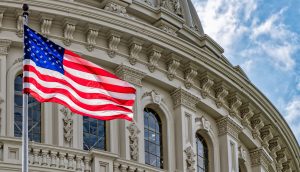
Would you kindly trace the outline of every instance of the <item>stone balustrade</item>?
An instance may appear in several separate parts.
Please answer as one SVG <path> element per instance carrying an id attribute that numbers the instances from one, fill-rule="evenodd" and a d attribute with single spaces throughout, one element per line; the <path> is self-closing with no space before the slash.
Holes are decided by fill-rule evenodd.
<path id="1" fill-rule="evenodd" d="M 167 170 L 159 169 L 155 168 L 148 165 L 138 163 L 135 161 L 121 159 L 118 155 L 109 152 L 97 150 L 93 150 L 89 151 L 81 150 L 65 147 L 61 147 L 55 146 L 32 142 L 29 142 L 29 168 L 34 171 L 41 171 L 46 172 L 50 171 L 77 172 L 93 172 L 97 171 L 114 172 L 164 172 Z M 3 170 L 5 168 L 14 169 L 17 171 L 21 170 L 22 148 L 22 144 L 21 139 L 17 138 L 7 137 L 0 137 L 0 165 Z"/>

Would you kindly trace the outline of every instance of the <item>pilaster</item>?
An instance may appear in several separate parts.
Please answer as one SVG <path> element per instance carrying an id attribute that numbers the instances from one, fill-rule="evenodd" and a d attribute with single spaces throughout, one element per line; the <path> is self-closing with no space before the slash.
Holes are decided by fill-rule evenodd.
<path id="1" fill-rule="evenodd" d="M 243 128 L 233 121 L 230 117 L 224 117 L 218 120 L 217 121 L 218 131 L 220 147 L 220 159 L 222 172 L 227 172 L 238 171 L 238 136 L 242 129 Z"/>
<path id="2" fill-rule="evenodd" d="M 263 149 L 255 149 L 257 150 L 250 151 L 250 155 L 251 161 L 252 171 L 259 172 L 268 172 L 268 164 L 272 163 L 271 162 L 271 157 L 267 155 L 269 154 Z"/>
<path id="3" fill-rule="evenodd" d="M 3 136 L 5 135 L 6 131 L 5 132 L 6 126 L 6 86 L 6 82 L 7 84 L 6 78 L 7 64 L 6 64 L 8 52 L 11 42 L 10 40 L 2 39 L 0 41 L 0 135 Z"/>
<path id="4" fill-rule="evenodd" d="M 178 88 L 170 94 L 173 100 L 174 106 L 175 134 L 176 132 L 175 138 L 176 146 L 175 144 L 176 154 L 176 165 L 178 171 L 188 171 L 194 168 L 195 163 L 192 162 L 194 157 L 191 153 L 193 147 L 194 141 L 193 136 L 194 138 L 195 133 L 193 133 L 195 115 L 196 111 L 196 105 L 200 99 L 182 88 Z"/>
<path id="5" fill-rule="evenodd" d="M 142 80 L 146 75 L 147 74 L 143 72 L 128 66 L 122 64 L 122 65 L 118 66 L 115 71 L 116 75 L 121 79 L 130 83 L 133 84 L 136 89 L 136 99 L 134 107 L 134 118 L 133 123 L 125 120 L 119 120 L 119 143 L 123 143 L 120 146 L 120 156 L 125 159 L 130 160 L 134 160 L 139 162 L 142 163 L 143 158 L 137 155 L 135 151 L 139 151 L 141 145 L 139 144 L 133 143 L 136 141 L 140 139 L 140 132 L 137 132 L 140 130 L 139 127 L 143 126 L 144 121 L 142 119 L 143 111 L 144 110 L 138 107 L 141 107 L 142 87 Z"/>

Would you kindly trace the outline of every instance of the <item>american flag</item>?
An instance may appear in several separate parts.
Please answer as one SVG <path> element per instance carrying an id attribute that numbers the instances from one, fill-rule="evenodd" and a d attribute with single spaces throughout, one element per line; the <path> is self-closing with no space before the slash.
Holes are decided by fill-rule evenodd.
<path id="1" fill-rule="evenodd" d="M 67 107 L 75 113 L 86 116 L 102 120 L 109 120 L 119 118 L 129 120 L 131 121 L 133 117 L 133 108 L 136 90 L 131 84 L 121 80 L 116 76 L 93 63 L 86 60 L 69 50 L 63 48 L 38 33 L 25 25 L 24 28 L 24 61 L 23 65 L 24 75 L 24 93 L 29 93 L 36 99 L 41 102 L 53 102 L 61 104 Z"/>

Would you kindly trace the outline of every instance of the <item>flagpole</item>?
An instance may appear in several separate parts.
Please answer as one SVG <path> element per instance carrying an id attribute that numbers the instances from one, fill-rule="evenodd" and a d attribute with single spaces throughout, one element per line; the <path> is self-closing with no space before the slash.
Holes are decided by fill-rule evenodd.
<path id="1" fill-rule="evenodd" d="M 22 172 L 28 172 L 28 95 L 27 93 L 23 93 L 23 119 L 22 138 Z M 23 25 L 27 25 L 28 23 L 28 13 L 29 7 L 27 4 L 23 4 Z M 25 62 L 25 56 L 23 60 L 23 66 Z M 23 69 L 23 79 L 25 76 L 25 74 Z M 24 85 L 24 80 L 23 83 L 23 88 L 25 88 Z M 24 34 L 23 37 L 24 39 Z M 24 45 L 24 40 L 23 43 Z M 23 50 L 24 52 L 24 49 Z"/>

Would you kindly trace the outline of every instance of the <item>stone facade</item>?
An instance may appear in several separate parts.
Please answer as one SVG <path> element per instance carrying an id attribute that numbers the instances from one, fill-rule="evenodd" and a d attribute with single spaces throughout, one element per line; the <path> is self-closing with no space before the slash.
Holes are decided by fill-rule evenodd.
<path id="1" fill-rule="evenodd" d="M 30 142 L 29 162 L 31 171 L 40 171 L 49 172 L 53 171 L 114 172 L 184 172 L 197 171 L 197 161 L 196 134 L 201 135 L 208 145 L 208 172 L 295 172 L 300 171 L 300 148 L 287 124 L 282 117 L 264 96 L 227 61 L 223 54 L 223 50 L 217 43 L 204 33 L 200 22 L 194 22 L 196 14 L 191 13 L 189 0 L 62 0 L 32 0 L 28 2 L 30 7 L 29 26 L 58 44 L 67 48 L 90 60 L 134 85 L 137 90 L 134 123 L 122 120 L 108 121 L 106 127 L 106 150 L 83 150 L 83 120 L 81 116 L 72 113 L 60 105 L 49 103 L 42 103 L 41 143 Z M 21 12 L 22 0 L 5 0 L 0 2 L 0 172 L 21 171 L 21 139 L 14 137 L 14 79 L 22 70 L 22 42 L 23 32 Z M 163 169 L 158 168 L 145 164 L 144 118 L 142 110 L 146 107 L 154 109 L 161 119 Z"/>

